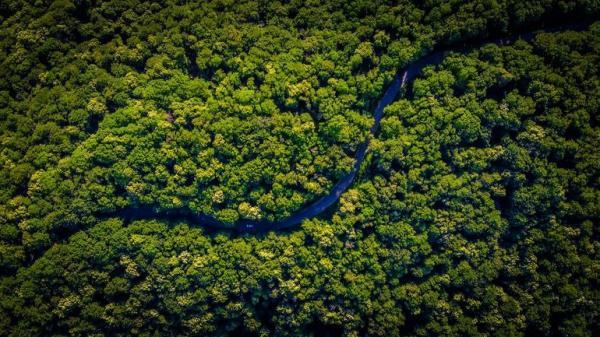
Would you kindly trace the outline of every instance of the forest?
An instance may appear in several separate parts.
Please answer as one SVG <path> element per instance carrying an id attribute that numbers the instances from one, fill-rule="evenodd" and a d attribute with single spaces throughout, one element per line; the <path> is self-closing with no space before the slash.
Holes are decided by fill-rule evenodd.
<path id="1" fill-rule="evenodd" d="M 0 336 L 599 336 L 600 328 L 600 3 L 594 0 L 392 0 L 268 0 L 148 1 L 125 0 L 0 0 Z M 281 222 L 333 192 L 337 183 L 352 174 L 357 174 L 331 207 L 287 230 L 240 231 L 243 221 Z M 439 63 L 429 64 L 402 86 L 378 122 L 372 114 L 385 91 L 406 71 L 430 54 L 446 50 Z M 200 219 L 205 216 L 220 224 L 217 229 Z M 359 162 L 361 146 L 369 146 Z M 137 210 L 144 216 L 124 216 Z"/>

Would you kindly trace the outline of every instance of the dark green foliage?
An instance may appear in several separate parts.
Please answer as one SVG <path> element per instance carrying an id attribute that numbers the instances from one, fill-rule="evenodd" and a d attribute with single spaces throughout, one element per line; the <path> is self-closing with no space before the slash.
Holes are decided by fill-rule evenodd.
<path id="1" fill-rule="evenodd" d="M 357 183 L 344 193 L 334 209 L 290 232 L 254 235 L 204 231 L 201 224 L 156 220 L 130 222 L 109 215 L 129 206 L 206 213 L 232 224 L 239 219 L 282 219 L 324 194 L 352 167 L 355 151 L 372 126 L 372 106 L 397 71 L 438 45 L 473 41 L 558 22 L 581 21 L 597 17 L 599 9 L 594 1 L 327 1 L 304 3 L 293 1 L 154 1 L 69 1 L 0 1 L 0 336 L 248 335 L 315 336 L 592 336 L 598 334 L 600 180 L 600 24 L 594 24 L 585 32 L 543 33 L 530 42 L 519 41 L 510 46 L 485 45 L 465 54 L 450 54 L 439 66 L 429 66 L 388 109 L 371 144 Z"/>

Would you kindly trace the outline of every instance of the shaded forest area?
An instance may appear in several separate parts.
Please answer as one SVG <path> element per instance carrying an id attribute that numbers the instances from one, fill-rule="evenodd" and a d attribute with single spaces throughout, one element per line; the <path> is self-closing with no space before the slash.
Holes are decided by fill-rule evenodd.
<path id="1" fill-rule="evenodd" d="M 294 231 L 239 236 L 228 232 L 207 233 L 201 224 L 160 220 L 133 221 L 97 216 L 129 206 L 153 207 L 159 210 L 187 209 L 233 223 L 238 219 L 281 219 L 328 192 L 337 179 L 352 169 L 355 150 L 370 130 L 373 105 L 397 71 L 439 46 L 467 43 L 492 36 L 507 36 L 519 31 L 597 19 L 600 10 L 594 1 L 428 1 L 283 1 L 138 2 L 134 1 L 3 1 L 0 10 L 0 336 L 197 335 L 226 336 L 321 336 L 592 336 L 598 334 L 600 170 L 600 23 L 582 32 L 539 33 L 531 42 L 519 41 L 509 46 L 488 44 L 464 54 L 452 53 L 440 65 L 428 67 L 388 109 L 355 184 L 326 215 L 306 221 Z"/>

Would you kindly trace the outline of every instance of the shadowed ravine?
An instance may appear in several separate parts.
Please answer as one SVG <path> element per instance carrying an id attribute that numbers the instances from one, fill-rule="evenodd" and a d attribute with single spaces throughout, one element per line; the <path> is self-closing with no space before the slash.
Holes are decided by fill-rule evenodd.
<path id="1" fill-rule="evenodd" d="M 353 182 L 359 169 L 364 161 L 370 138 L 375 135 L 383 116 L 385 107 L 392 103 L 402 88 L 420 74 L 423 68 L 427 66 L 440 64 L 446 55 L 451 52 L 464 52 L 488 43 L 495 43 L 501 45 L 509 44 L 519 39 L 530 40 L 534 38 L 536 32 L 553 32 L 565 30 L 583 30 L 589 26 L 585 23 L 579 23 L 551 29 L 541 29 L 498 39 L 480 41 L 459 47 L 451 47 L 447 49 L 434 51 L 398 72 L 377 103 L 373 112 L 374 122 L 370 129 L 370 133 L 358 148 L 355 157 L 355 162 L 351 171 L 337 182 L 328 194 L 314 201 L 285 219 L 275 221 L 242 219 L 234 223 L 221 222 L 212 216 L 204 214 L 193 214 L 190 210 L 182 209 L 158 211 L 150 207 L 139 207 L 131 206 L 109 213 L 102 214 L 103 217 L 118 217 L 130 220 L 163 218 L 173 220 L 182 219 L 208 227 L 216 229 L 232 230 L 240 232 L 262 232 L 272 230 L 280 230 L 290 228 L 300 224 L 306 219 L 312 218 L 320 214 L 334 204 Z"/>

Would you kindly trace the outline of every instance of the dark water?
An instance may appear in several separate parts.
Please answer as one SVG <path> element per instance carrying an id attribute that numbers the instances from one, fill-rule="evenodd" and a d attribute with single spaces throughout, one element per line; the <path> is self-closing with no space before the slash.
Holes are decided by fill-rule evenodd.
<path id="1" fill-rule="evenodd" d="M 441 63 L 446 55 L 451 52 L 463 52 L 480 46 L 487 43 L 493 43 L 501 45 L 510 44 L 519 39 L 532 40 L 536 33 L 532 31 L 508 37 L 482 41 L 461 47 L 457 47 L 434 51 L 397 73 L 393 81 L 389 85 L 377 103 L 373 113 L 374 117 L 374 122 L 366 139 L 359 147 L 355 156 L 355 162 L 351 171 L 337 182 L 329 193 L 309 204 L 287 218 L 277 221 L 255 220 L 240 220 L 233 224 L 221 222 L 212 216 L 204 214 L 194 214 L 188 210 L 180 210 L 158 211 L 149 207 L 128 207 L 103 216 L 120 217 L 127 219 L 144 219 L 161 218 L 173 220 L 181 219 L 207 227 L 218 229 L 234 230 L 240 232 L 262 232 L 272 230 L 281 230 L 296 226 L 306 219 L 315 217 L 337 202 L 341 194 L 348 189 L 353 182 L 358 171 L 364 160 L 369 143 L 370 136 L 375 134 L 378 128 L 386 106 L 393 102 L 401 89 L 421 73 L 424 67 L 431 65 L 437 65 Z M 583 30 L 590 24 L 584 23 L 579 23 L 552 29 L 545 29 L 539 31 L 552 32 L 566 30 Z"/>

